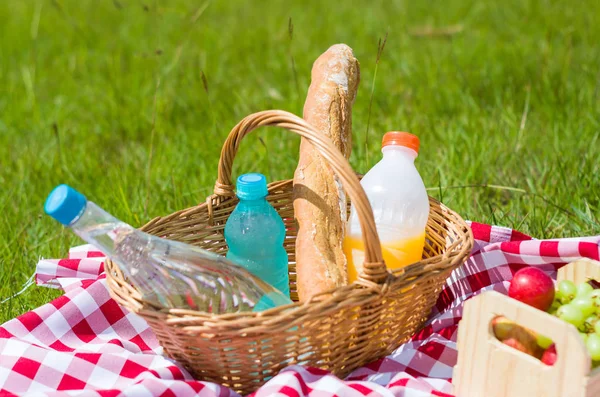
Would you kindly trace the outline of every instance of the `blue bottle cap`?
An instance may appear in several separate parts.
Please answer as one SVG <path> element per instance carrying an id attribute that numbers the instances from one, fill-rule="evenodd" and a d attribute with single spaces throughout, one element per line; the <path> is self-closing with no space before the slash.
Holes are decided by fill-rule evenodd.
<path id="1" fill-rule="evenodd" d="M 268 193 L 267 186 L 266 177 L 259 173 L 250 173 L 239 176 L 237 180 L 237 195 L 239 199 L 246 200 L 254 200 L 266 197 Z"/>
<path id="2" fill-rule="evenodd" d="M 66 184 L 63 184 L 58 186 L 49 194 L 44 207 L 46 213 L 64 225 L 69 225 L 72 221 L 78 217 L 85 208 L 87 203 L 86 197 Z"/>

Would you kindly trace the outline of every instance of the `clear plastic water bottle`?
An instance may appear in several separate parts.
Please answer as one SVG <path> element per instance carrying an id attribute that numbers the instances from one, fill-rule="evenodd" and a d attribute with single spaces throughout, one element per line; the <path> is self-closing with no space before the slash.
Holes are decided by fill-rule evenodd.
<path id="1" fill-rule="evenodd" d="M 60 185 L 51 192 L 45 204 L 45 212 L 64 225 L 68 226 L 82 239 L 95 246 L 117 264 L 127 278 L 140 292 L 144 299 L 160 307 L 189 309 L 216 314 L 266 310 L 273 307 L 292 303 L 289 298 L 265 282 L 220 255 L 186 244 L 165 239 L 142 232 L 110 215 L 74 189 L 66 185 Z"/>
<path id="2" fill-rule="evenodd" d="M 266 197 L 268 193 L 266 179 L 264 175 L 258 173 L 242 174 L 237 180 L 237 189 L 236 194 L 240 201 L 228 219 L 224 230 L 225 238 L 229 248 L 227 258 L 247 269 L 256 276 L 270 284 L 289 297 L 288 255 L 283 246 L 286 234 L 285 227 L 282 219 L 275 209 L 267 202 Z"/>

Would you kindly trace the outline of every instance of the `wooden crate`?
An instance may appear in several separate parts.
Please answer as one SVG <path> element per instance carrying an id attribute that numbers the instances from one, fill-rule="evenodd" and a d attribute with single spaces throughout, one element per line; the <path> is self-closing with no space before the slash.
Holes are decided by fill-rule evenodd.
<path id="1" fill-rule="evenodd" d="M 591 369 L 591 361 L 583 341 L 575 327 L 561 320 L 556 317 L 494 291 L 487 291 L 465 302 L 463 316 L 459 324 L 457 345 L 458 349 L 458 358 L 453 374 L 454 394 L 458 397 L 583 397 L 600 396 L 600 368 Z M 548 366 L 530 355 L 516 350 L 495 339 L 490 322 L 498 315 L 502 315 L 522 326 L 551 338 L 555 342 L 557 353 L 557 360 L 553 366 Z M 592 279 L 600 281 L 600 262 L 582 258 L 559 269 L 558 280 L 568 279 L 576 283 Z"/>

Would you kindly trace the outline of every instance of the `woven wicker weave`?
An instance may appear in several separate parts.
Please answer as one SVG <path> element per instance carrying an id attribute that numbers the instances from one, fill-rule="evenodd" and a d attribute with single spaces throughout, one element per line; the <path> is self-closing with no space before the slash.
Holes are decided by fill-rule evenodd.
<path id="1" fill-rule="evenodd" d="M 252 392 L 289 364 L 300 364 L 328 369 L 338 376 L 344 376 L 361 365 L 388 354 L 405 341 L 422 326 L 450 272 L 465 261 L 473 245 L 471 230 L 458 215 L 430 197 L 431 208 L 426 233 L 426 242 L 422 261 L 390 273 L 385 267 L 370 205 L 356 175 L 346 160 L 330 142 L 299 117 L 283 111 L 266 111 L 247 116 L 231 132 L 222 149 L 215 191 L 203 204 L 162 217 L 157 217 L 141 228 L 145 232 L 199 246 L 224 255 L 227 249 L 223 234 L 225 222 L 237 203 L 231 177 L 232 164 L 242 137 L 260 126 L 279 126 L 294 132 L 311 141 L 341 179 L 345 190 L 357 209 L 366 248 L 364 270 L 356 283 L 313 297 L 310 301 L 276 308 L 259 313 L 238 313 L 219 316 L 179 309 L 157 310 L 142 300 L 139 292 L 129 285 L 118 268 L 108 260 L 106 264 L 108 284 L 112 295 L 119 303 L 146 319 L 168 355 L 182 364 L 197 378 L 222 384 L 244 394 Z M 293 212 L 292 179 L 270 183 L 268 199 L 284 220 L 287 232 L 285 247 L 289 255 L 290 288 L 293 300 L 297 300 L 294 251 L 297 228 Z"/>

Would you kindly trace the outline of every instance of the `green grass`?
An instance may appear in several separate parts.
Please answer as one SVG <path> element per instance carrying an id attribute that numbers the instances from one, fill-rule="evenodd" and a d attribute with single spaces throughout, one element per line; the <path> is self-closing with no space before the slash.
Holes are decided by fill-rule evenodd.
<path id="1" fill-rule="evenodd" d="M 0 300 L 15 293 L 30 276 L 39 258 L 59 258 L 80 241 L 42 212 L 43 200 L 55 184 L 69 183 L 121 219 L 138 227 L 154 216 L 195 205 L 212 192 L 221 145 L 230 129 L 248 113 L 274 108 L 301 114 L 313 60 L 333 43 L 344 42 L 352 47 L 361 64 L 362 79 L 354 109 L 354 148 L 350 163 L 363 173 L 379 159 L 380 135 L 391 129 L 411 130 L 423 139 L 418 167 L 431 193 L 468 219 L 514 227 L 539 239 L 600 234 L 600 26 L 594 16 L 600 15 L 600 2 L 589 0 L 573 6 L 551 1 L 366 1 L 362 2 L 280 1 L 178 1 L 4 0 L 0 4 Z M 298 138 L 278 129 L 262 129 L 244 142 L 234 170 L 264 172 L 270 180 L 291 178 L 297 161 Z M 46 302 L 59 292 L 34 287 L 0 307 L 0 323 Z M 462 31 L 449 37 L 414 34 L 416 29 L 445 27 L 462 25 Z M 388 38 L 374 77 L 379 42 L 388 31 Z M 366 134 L 372 87 L 374 91 L 368 138 Z M 288 32 L 291 17 L 293 36 Z"/>

